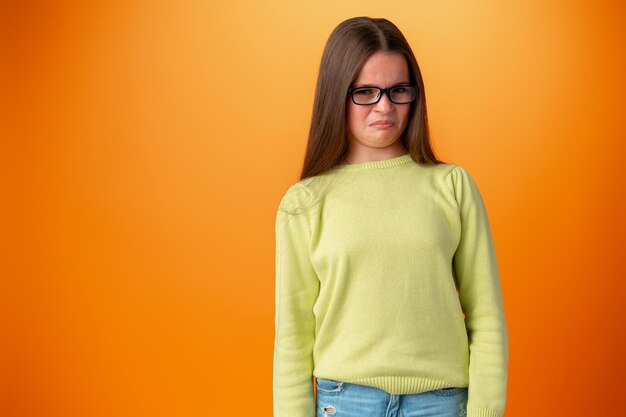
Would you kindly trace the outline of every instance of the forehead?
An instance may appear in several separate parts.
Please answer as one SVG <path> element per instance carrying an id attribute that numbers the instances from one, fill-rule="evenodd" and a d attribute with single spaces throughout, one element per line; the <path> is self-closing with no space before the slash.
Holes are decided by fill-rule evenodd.
<path id="1" fill-rule="evenodd" d="M 355 83 L 362 84 L 390 84 L 409 81 L 409 76 L 408 65 L 405 57 L 401 53 L 395 52 L 385 52 L 379 51 L 371 55 L 364 63 L 360 71 L 355 80 Z"/>

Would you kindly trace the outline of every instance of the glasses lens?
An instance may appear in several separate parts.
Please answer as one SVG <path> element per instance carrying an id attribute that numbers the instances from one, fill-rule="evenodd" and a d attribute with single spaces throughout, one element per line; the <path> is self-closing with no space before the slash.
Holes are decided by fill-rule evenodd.
<path id="1" fill-rule="evenodd" d="M 412 102 L 415 99 L 417 90 L 416 91 L 416 87 L 410 86 L 402 86 L 398 87 L 395 87 L 390 90 L 391 100 L 396 103 L 400 104 Z"/>
<path id="2" fill-rule="evenodd" d="M 357 88 L 352 91 L 352 95 L 353 99 L 356 104 L 368 104 L 376 102 L 380 93 L 379 89 L 373 88 L 369 88 Z"/>

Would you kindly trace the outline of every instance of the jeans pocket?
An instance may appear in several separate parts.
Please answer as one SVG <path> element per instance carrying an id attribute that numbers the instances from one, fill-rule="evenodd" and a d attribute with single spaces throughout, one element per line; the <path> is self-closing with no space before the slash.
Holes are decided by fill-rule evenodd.
<path id="1" fill-rule="evenodd" d="M 316 378 L 316 386 L 317 392 L 327 395 L 337 395 L 341 393 L 345 388 L 345 382 L 338 381 L 329 379 Z"/>
<path id="2" fill-rule="evenodd" d="M 431 392 L 436 395 L 441 396 L 451 396 L 456 395 L 463 392 L 468 389 L 466 388 L 468 387 L 447 387 L 449 388 L 445 388 L 433 390 Z"/>

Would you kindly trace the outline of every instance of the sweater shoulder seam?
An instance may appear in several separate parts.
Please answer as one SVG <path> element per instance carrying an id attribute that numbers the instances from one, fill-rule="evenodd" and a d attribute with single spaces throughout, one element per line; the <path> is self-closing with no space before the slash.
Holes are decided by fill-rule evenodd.
<path id="1" fill-rule="evenodd" d="M 458 207 L 459 202 L 458 202 L 456 194 L 454 187 L 455 183 L 455 180 L 452 174 L 458 171 L 461 167 L 455 164 L 449 164 L 451 167 L 445 175 L 444 178 L 444 182 L 445 182 L 451 197 Z"/>
<path id="2" fill-rule="evenodd" d="M 306 180 L 301 180 L 291 185 L 287 190 L 283 196 L 277 209 L 287 214 L 303 214 L 311 207 L 314 200 L 314 196 L 313 193 L 305 183 Z"/>

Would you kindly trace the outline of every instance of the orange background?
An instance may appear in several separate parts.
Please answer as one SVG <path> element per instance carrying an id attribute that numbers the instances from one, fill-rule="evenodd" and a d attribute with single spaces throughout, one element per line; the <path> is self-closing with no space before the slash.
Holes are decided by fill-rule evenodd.
<path id="1" fill-rule="evenodd" d="M 305 148 L 317 71 L 324 43 L 338 22 L 357 15 L 389 18 L 407 35 L 422 68 L 435 149 L 444 160 L 464 166 L 473 174 L 486 201 L 498 256 L 510 335 L 510 364 L 507 417 L 620 415 L 625 359 L 622 304 L 626 288 L 623 259 L 625 229 L 624 178 L 625 127 L 619 119 L 625 111 L 624 5 L 617 1 L 390 1 L 261 2 L 152 1 L 138 2 L 5 2 L 0 6 L 2 61 L 2 149 L 2 276 L 0 292 L 0 416 L 271 416 L 274 301 L 274 215 L 281 195 L 298 179 Z"/>

